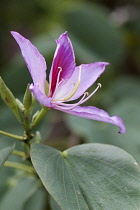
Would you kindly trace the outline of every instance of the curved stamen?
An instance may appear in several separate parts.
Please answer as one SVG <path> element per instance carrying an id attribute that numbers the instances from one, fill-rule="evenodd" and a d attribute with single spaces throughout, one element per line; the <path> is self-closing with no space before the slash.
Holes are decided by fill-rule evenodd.
<path id="1" fill-rule="evenodd" d="M 87 92 L 85 92 L 83 97 L 82 98 L 78 103 L 74 104 L 65 104 L 60 102 L 60 104 L 59 102 L 57 106 L 56 104 L 56 107 L 61 108 L 63 108 L 65 110 L 70 110 L 74 108 L 79 105 L 83 104 L 85 102 L 91 97 L 92 97 L 92 94 L 93 96 L 100 87 L 101 89 L 101 85 L 102 86 L 100 82 L 99 84 L 98 82 L 97 87 L 89 96 L 89 93 Z M 86 99 L 85 96 L 88 95 L 88 96 Z M 71 106 L 72 105 L 74 106 Z"/>
<path id="2" fill-rule="evenodd" d="M 62 68 L 60 67 L 57 68 L 60 69 L 58 73 L 56 85 L 56 89 L 58 86 L 60 77 L 61 71 L 62 73 Z"/>
<path id="3" fill-rule="evenodd" d="M 85 102 L 90 98 L 96 93 L 98 89 L 102 87 L 101 83 L 98 83 L 97 86 L 97 88 L 86 98 L 81 102 L 83 103 Z"/>
<path id="4" fill-rule="evenodd" d="M 74 84 L 74 88 L 68 93 L 69 94 L 64 97 L 66 98 L 62 98 L 53 100 L 54 101 L 66 101 L 70 99 L 76 92 L 80 84 L 81 80 L 81 66 L 80 68 L 78 77 L 78 81 Z"/>
<path id="5" fill-rule="evenodd" d="M 63 110 L 70 110 L 73 109 L 75 107 L 81 104 L 84 99 L 86 97 L 86 95 L 88 95 L 88 92 L 85 92 L 83 96 L 79 102 L 75 104 L 74 105 L 73 104 L 69 104 L 69 106 L 71 106 L 71 107 L 59 106 L 59 105 L 55 105 L 56 107 L 58 107 L 58 108 L 62 108 Z M 73 105 L 72 107 L 71 105 Z M 64 104 L 63 104 L 64 105 Z M 66 104 L 65 104 L 66 105 Z M 68 105 L 68 104 L 67 104 Z"/>

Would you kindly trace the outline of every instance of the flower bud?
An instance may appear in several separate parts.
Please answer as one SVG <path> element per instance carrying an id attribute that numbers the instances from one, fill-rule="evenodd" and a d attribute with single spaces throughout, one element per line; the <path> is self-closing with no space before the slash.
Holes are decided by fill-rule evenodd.
<path id="1" fill-rule="evenodd" d="M 18 106 L 18 105 L 14 96 L 10 90 L 9 89 L 4 82 L 0 76 L 0 94 L 2 99 L 5 103 L 13 112 L 20 123 L 22 122 L 22 120 Z"/>
<path id="2" fill-rule="evenodd" d="M 29 85 L 28 84 L 26 90 L 23 100 L 23 104 L 26 110 L 29 110 L 31 108 L 32 102 L 32 95 L 29 89 Z"/>
<path id="3" fill-rule="evenodd" d="M 41 135 L 39 131 L 36 131 L 35 139 L 35 143 L 40 143 L 41 141 Z"/>
<path id="4" fill-rule="evenodd" d="M 25 109 L 22 103 L 19 99 L 16 98 L 16 101 L 18 106 L 22 113 L 23 113 Z"/>

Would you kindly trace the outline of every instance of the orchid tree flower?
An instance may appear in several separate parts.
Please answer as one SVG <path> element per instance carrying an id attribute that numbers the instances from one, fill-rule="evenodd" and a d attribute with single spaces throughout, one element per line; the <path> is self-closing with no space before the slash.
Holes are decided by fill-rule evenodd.
<path id="1" fill-rule="evenodd" d="M 110 123 L 116 125 L 120 128 L 120 133 L 125 133 L 125 128 L 122 120 L 119 116 L 114 116 L 110 117 L 107 112 L 101 109 L 91 106 L 80 106 L 91 97 L 92 97 L 101 85 L 99 82 L 97 88 L 93 92 L 89 94 L 86 90 L 91 86 L 104 71 L 107 64 L 109 63 L 103 62 L 99 62 L 88 64 L 83 64 L 76 67 L 74 53 L 72 45 L 70 40 L 66 32 L 61 35 L 57 41 L 56 39 L 57 47 L 54 56 L 50 72 L 49 81 L 49 90 L 46 94 L 46 63 L 44 57 L 40 53 L 36 47 L 27 39 L 22 36 L 18 33 L 12 31 L 11 33 L 17 42 L 20 48 L 25 61 L 29 70 L 31 76 L 33 80 L 33 84 L 30 85 L 30 90 L 38 102 L 43 106 L 58 110 L 74 115 L 81 117 L 104 122 Z M 75 100 L 78 99 L 78 102 L 70 102 Z"/>

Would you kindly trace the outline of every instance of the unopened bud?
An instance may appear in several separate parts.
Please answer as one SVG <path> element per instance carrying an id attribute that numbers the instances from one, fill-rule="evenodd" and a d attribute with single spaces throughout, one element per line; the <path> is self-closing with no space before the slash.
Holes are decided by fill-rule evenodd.
<path id="1" fill-rule="evenodd" d="M 36 131 L 35 140 L 36 143 L 40 143 L 41 141 L 41 135 L 39 131 Z"/>
<path id="2" fill-rule="evenodd" d="M 22 103 L 19 99 L 16 98 L 16 101 L 18 106 L 22 113 L 23 112 L 24 112 L 25 109 Z"/>
<path id="3" fill-rule="evenodd" d="M 9 89 L 4 82 L 0 76 L 0 94 L 2 99 L 5 103 L 13 112 L 17 118 L 20 123 L 22 122 L 22 120 L 18 106 L 15 98 L 11 91 Z"/>
<path id="4" fill-rule="evenodd" d="M 32 104 L 32 95 L 29 89 L 29 84 L 26 89 L 26 90 L 23 100 L 23 104 L 26 110 L 29 110 Z"/>

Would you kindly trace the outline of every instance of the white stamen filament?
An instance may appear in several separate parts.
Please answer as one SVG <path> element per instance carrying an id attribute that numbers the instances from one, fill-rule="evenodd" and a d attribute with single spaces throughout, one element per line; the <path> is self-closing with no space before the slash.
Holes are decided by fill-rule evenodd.
<path id="1" fill-rule="evenodd" d="M 55 90 L 53 94 L 52 100 L 53 99 L 56 93 L 58 87 L 64 80 L 63 78 L 59 83 L 60 77 L 60 75 L 62 71 L 62 68 L 60 67 L 57 68 L 60 69 L 57 76 L 57 80 Z"/>
<path id="2" fill-rule="evenodd" d="M 58 67 L 58 69 L 60 69 L 57 76 L 57 80 L 55 90 L 53 94 L 54 95 L 58 86 L 59 86 L 60 73 L 62 72 L 62 67 Z M 49 91 L 49 96 L 50 94 L 51 86 L 51 82 L 50 80 Z"/>
<path id="3" fill-rule="evenodd" d="M 61 71 L 62 73 L 62 68 L 60 67 L 57 68 L 60 69 L 58 73 L 56 85 L 56 89 L 58 87 L 60 76 Z"/>
<path id="4" fill-rule="evenodd" d="M 102 87 L 101 83 L 99 83 L 98 82 L 97 87 L 87 98 L 82 101 L 83 104 L 85 102 L 90 98 L 96 93 L 98 89 Z"/>
<path id="5" fill-rule="evenodd" d="M 69 106 L 71 106 L 71 107 L 65 107 L 65 106 L 58 106 L 57 104 L 56 107 L 60 108 L 60 107 L 63 107 L 64 110 L 70 110 L 77 106 L 80 105 L 86 96 L 86 95 L 88 95 L 88 92 L 85 92 L 83 96 L 78 103 L 75 104 L 69 104 Z M 73 105 L 72 107 L 71 105 Z M 64 105 L 64 104 L 63 104 Z M 65 104 L 66 105 L 66 104 Z M 68 105 L 68 104 L 67 104 Z"/>
<path id="6" fill-rule="evenodd" d="M 98 85 L 96 89 L 89 95 L 88 91 L 87 93 L 86 91 L 83 96 L 79 102 L 75 104 L 66 104 L 59 102 L 61 103 L 58 102 L 56 106 L 56 107 L 61 108 L 65 110 L 70 110 L 74 108 L 79 105 L 83 104 L 85 102 L 96 93 L 99 88 L 101 88 L 102 84 L 101 86 L 101 83 L 96 84 Z M 88 95 L 87 99 L 86 97 L 85 99 L 86 95 Z"/>
<path id="7" fill-rule="evenodd" d="M 81 80 L 81 66 L 80 68 L 78 77 L 78 81 L 74 84 L 74 88 L 69 92 L 67 96 L 64 97 L 66 98 L 55 99 L 52 101 L 66 101 L 70 99 L 76 92 L 80 84 Z"/>

